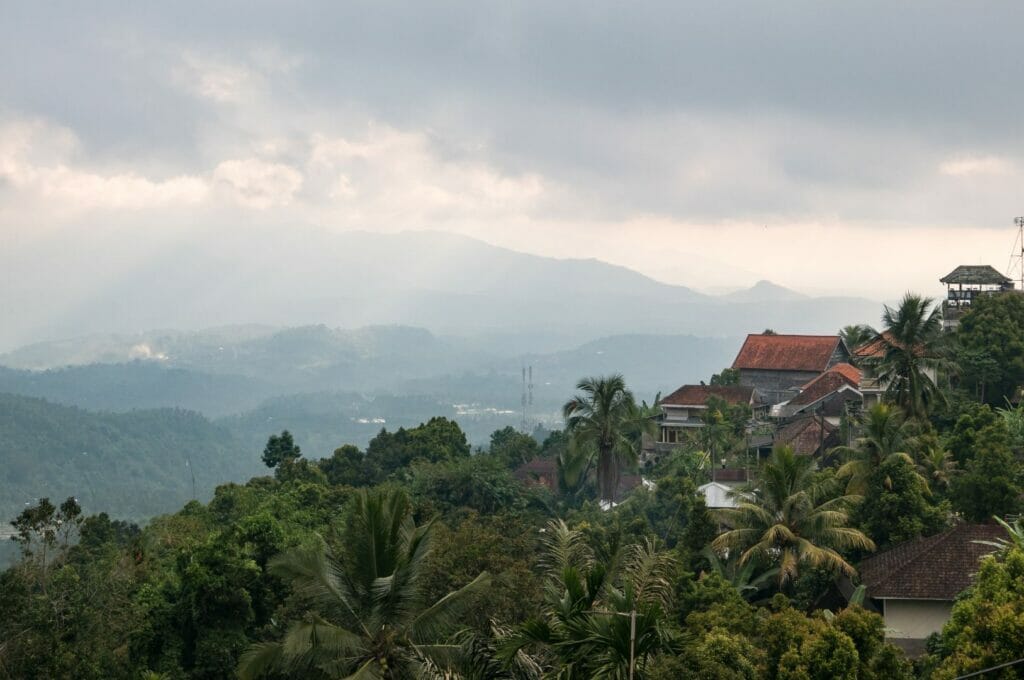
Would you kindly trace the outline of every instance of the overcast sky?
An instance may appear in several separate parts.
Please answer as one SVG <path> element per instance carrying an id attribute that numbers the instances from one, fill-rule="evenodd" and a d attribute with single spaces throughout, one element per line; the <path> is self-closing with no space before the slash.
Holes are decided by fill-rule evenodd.
<path id="1" fill-rule="evenodd" d="M 989 263 L 1005 271 L 1014 238 L 1013 217 L 1024 212 L 1024 37 L 1024 2 L 1000 2 L 612 2 L 229 2 L 176 2 L 4 2 L 0 11 L 0 246 L 9 262 L 50 242 L 74 252 L 77 242 L 107 238 L 129 267 L 135 248 L 202 238 L 203 232 L 272 224 L 284 240 L 298 224 L 337 230 L 444 229 L 535 254 L 603 258 L 664 280 L 700 288 L 748 285 L 763 277 L 807 292 L 840 292 L 892 299 L 908 288 L 939 294 L 937 279 L 959 263 Z"/>

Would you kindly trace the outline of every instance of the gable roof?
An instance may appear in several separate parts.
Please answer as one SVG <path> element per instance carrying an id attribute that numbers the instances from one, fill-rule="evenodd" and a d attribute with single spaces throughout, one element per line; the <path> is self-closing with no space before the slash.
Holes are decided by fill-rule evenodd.
<path id="1" fill-rule="evenodd" d="M 822 372 L 827 369 L 834 353 L 841 343 L 839 336 L 789 335 L 774 335 L 750 334 L 746 339 L 732 365 L 733 369 L 790 371 L 815 371 Z"/>
<path id="2" fill-rule="evenodd" d="M 754 387 L 744 386 L 684 385 L 662 399 L 660 403 L 663 405 L 697 407 L 704 407 L 708 399 L 713 396 L 721 398 L 731 405 L 740 404 L 752 404 L 754 400 Z"/>
<path id="3" fill-rule="evenodd" d="M 995 551 L 992 546 L 978 544 L 974 541 L 990 541 L 1007 536 L 1005 530 L 997 525 L 960 524 L 936 535 L 905 542 L 865 560 L 858 567 L 859 577 L 867 589 L 867 596 L 878 599 L 909 599 L 950 600 L 970 585 L 982 557 Z"/>
<path id="4" fill-rule="evenodd" d="M 988 265 L 961 265 L 940 279 L 940 283 L 949 284 L 982 285 L 1010 285 L 1013 281 Z"/>
<path id="5" fill-rule="evenodd" d="M 795 453 L 802 455 L 813 455 L 817 452 L 823 440 L 826 450 L 838 444 L 838 428 L 827 421 L 822 422 L 819 418 L 807 416 L 791 422 L 782 428 L 776 433 L 775 442 L 792 447 Z"/>
<path id="6" fill-rule="evenodd" d="M 857 390 L 860 384 L 861 372 L 849 364 L 841 363 L 833 367 L 804 385 L 800 393 L 787 403 L 791 406 L 808 406 L 844 388 Z"/>

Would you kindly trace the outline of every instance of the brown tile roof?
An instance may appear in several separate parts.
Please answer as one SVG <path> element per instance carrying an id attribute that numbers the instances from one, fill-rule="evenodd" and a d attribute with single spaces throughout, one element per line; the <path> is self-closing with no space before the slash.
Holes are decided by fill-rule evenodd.
<path id="1" fill-rule="evenodd" d="M 535 458 L 514 469 L 513 475 L 518 481 L 528 484 L 537 484 L 545 486 L 553 491 L 557 491 L 558 480 L 556 459 L 550 458 Z"/>
<path id="2" fill-rule="evenodd" d="M 747 470 L 734 468 L 726 468 L 712 470 L 713 481 L 720 482 L 746 482 L 748 478 Z"/>
<path id="3" fill-rule="evenodd" d="M 860 383 L 860 371 L 848 364 L 843 363 L 836 366 L 804 385 L 801 392 L 788 403 L 793 406 L 806 406 L 814 403 L 836 392 L 845 386 L 858 390 Z"/>
<path id="4" fill-rule="evenodd" d="M 815 417 L 805 417 L 787 424 L 776 433 L 775 443 L 791 446 L 795 453 L 802 455 L 815 455 L 818 451 L 823 438 L 825 450 L 838 445 L 838 428 L 824 420 L 824 436 L 822 437 L 822 420 Z"/>
<path id="5" fill-rule="evenodd" d="M 897 342 L 889 331 L 885 331 L 877 337 L 859 346 L 852 351 L 853 357 L 859 359 L 879 359 L 884 358 L 888 345 L 902 347 L 901 343 Z M 916 354 L 919 356 L 924 356 L 924 350 L 919 346 Z"/>
<path id="6" fill-rule="evenodd" d="M 903 543 L 863 561 L 858 568 L 860 579 L 866 585 L 868 597 L 876 598 L 950 600 L 970 585 L 982 557 L 994 551 L 993 547 L 974 543 L 980 540 L 989 541 L 1006 537 L 1006 531 L 997 525 L 960 524 L 940 534 Z"/>
<path id="7" fill-rule="evenodd" d="M 838 336 L 782 335 L 761 335 L 753 334 L 748 336 L 732 365 L 733 369 L 796 371 L 825 371 L 829 366 L 830 359 L 841 341 Z"/>
<path id="8" fill-rule="evenodd" d="M 713 396 L 724 399 L 729 405 L 742 404 L 752 404 L 754 388 L 745 386 L 726 386 L 684 385 L 662 399 L 661 404 L 680 406 L 704 406 L 709 398 Z"/>

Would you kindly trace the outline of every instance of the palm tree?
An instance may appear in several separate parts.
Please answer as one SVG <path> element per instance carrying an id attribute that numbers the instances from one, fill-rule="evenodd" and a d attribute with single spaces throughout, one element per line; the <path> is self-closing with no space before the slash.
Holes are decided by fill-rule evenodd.
<path id="1" fill-rule="evenodd" d="M 734 528 L 718 536 L 712 543 L 712 548 L 721 555 L 738 550 L 740 565 L 752 560 L 778 566 L 778 584 L 780 589 L 797 577 L 801 565 L 833 569 L 849 575 L 856 571 L 838 551 L 853 549 L 874 550 L 874 543 L 860 531 L 849 526 L 850 509 L 860 500 L 857 496 L 839 495 L 833 478 L 818 479 L 812 469 L 813 462 L 810 457 L 797 456 L 790 447 L 779 446 L 762 467 L 759 479 L 747 493 L 737 493 L 737 507 L 718 512 L 724 523 Z"/>
<path id="2" fill-rule="evenodd" d="M 576 395 L 563 406 L 566 427 L 571 436 L 570 445 L 589 452 L 591 461 L 596 455 L 598 489 L 601 500 L 614 501 L 622 466 L 635 466 L 639 444 L 637 432 L 640 409 L 632 394 L 626 387 L 622 375 L 615 374 L 607 377 L 585 378 L 576 385 L 581 394 Z M 648 420 L 650 428 L 654 426 L 654 420 Z"/>
<path id="3" fill-rule="evenodd" d="M 870 326 L 863 324 L 856 324 L 843 327 L 839 332 L 840 336 L 847 348 L 851 351 L 867 343 L 876 337 L 876 333 Z"/>
<path id="4" fill-rule="evenodd" d="M 867 360 L 868 367 L 873 369 L 880 382 L 886 386 L 886 397 L 901 407 L 909 418 L 926 418 L 931 405 L 945 400 L 943 392 L 937 387 L 934 377 L 938 371 L 951 368 L 952 364 L 947 355 L 947 337 L 943 333 L 940 307 L 931 299 L 907 292 L 895 310 L 886 305 L 882 319 L 885 328 L 877 337 L 881 350 L 877 357 Z"/>
<path id="5" fill-rule="evenodd" d="M 709 545 L 699 553 L 708 561 L 710 572 L 716 574 L 735 588 L 744 599 L 753 600 L 762 591 L 769 587 L 778 579 L 779 568 L 761 569 L 755 560 L 748 560 L 744 563 L 740 564 L 740 556 L 734 553 L 724 558 L 715 553 Z"/>
<path id="6" fill-rule="evenodd" d="M 926 481 L 931 491 L 948 491 L 952 482 L 953 477 L 960 473 L 956 463 L 951 453 L 940 446 L 934 446 L 920 453 L 920 461 L 917 467 L 918 474 Z"/>
<path id="7" fill-rule="evenodd" d="M 900 412 L 885 403 L 878 403 L 869 410 L 863 423 L 863 434 L 858 439 L 854 447 L 838 447 L 832 451 L 845 459 L 845 463 L 838 469 L 838 476 L 848 479 L 847 492 L 853 494 L 863 494 L 866 490 L 868 480 L 872 472 L 884 462 L 894 457 L 905 458 L 911 465 L 915 463 L 907 452 L 915 443 L 910 433 L 910 427 Z"/>
<path id="8" fill-rule="evenodd" d="M 458 653 L 460 645 L 445 644 L 443 634 L 448 633 L 475 596 L 490 586 L 485 572 L 464 587 L 427 606 L 422 600 L 423 565 L 429 552 L 431 523 L 417 527 L 412 518 L 409 499 L 402 491 L 361 492 L 356 495 L 353 514 L 345 540 L 345 553 L 338 555 L 325 545 L 296 549 L 271 559 L 269 572 L 290 583 L 296 594 L 312 603 L 313 609 L 288 629 L 281 641 L 255 644 L 240 659 L 238 675 L 245 680 L 263 676 L 371 678 L 391 679 L 429 677 L 432 669 L 446 666 L 450 657 Z"/>
<path id="9" fill-rule="evenodd" d="M 548 669 L 547 677 L 569 680 L 600 678 L 624 680 L 633 676 L 631 668 L 640 678 L 650 658 L 657 654 L 675 650 L 675 641 L 670 632 L 667 613 L 673 591 L 674 560 L 669 553 L 657 551 L 651 541 L 630 546 L 623 555 L 616 549 L 607 560 L 598 560 L 587 546 L 580 531 L 569 529 L 561 520 L 548 525 L 542 567 L 547 572 L 546 602 L 542 615 L 520 625 L 501 645 L 502 656 L 507 659 L 530 652 L 535 653 L 539 664 Z"/>

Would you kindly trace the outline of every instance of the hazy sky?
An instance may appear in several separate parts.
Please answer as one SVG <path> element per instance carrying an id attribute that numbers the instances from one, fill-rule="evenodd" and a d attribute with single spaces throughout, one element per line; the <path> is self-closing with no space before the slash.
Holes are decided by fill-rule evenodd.
<path id="1" fill-rule="evenodd" d="M 520 250 L 555 256 L 599 257 L 672 282 L 701 288 L 750 284 L 762 277 L 806 291 L 839 291 L 892 299 L 908 288 L 938 294 L 936 279 L 957 264 L 986 262 L 1005 270 L 1014 237 L 1013 216 L 1024 213 L 1024 38 L 1024 3 L 1006 2 L 619 2 L 247 2 L 4 2 L 0 11 L 0 246 L 9 262 L 52 242 L 74 253 L 78 242 L 107 239 L 129 268 L 136 249 L 201 239 L 204 232 L 275 224 L 284 240 L 296 225 L 373 230 L 433 229 L 458 232 Z M 62 258 L 68 274 L 88 283 L 87 263 Z"/>

